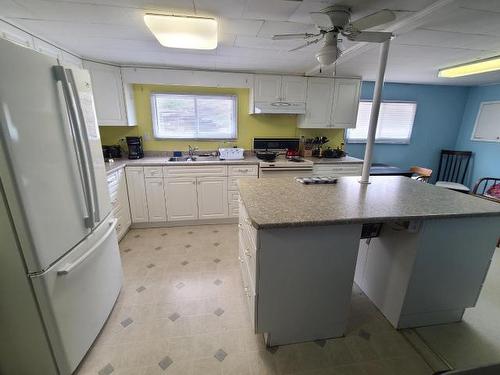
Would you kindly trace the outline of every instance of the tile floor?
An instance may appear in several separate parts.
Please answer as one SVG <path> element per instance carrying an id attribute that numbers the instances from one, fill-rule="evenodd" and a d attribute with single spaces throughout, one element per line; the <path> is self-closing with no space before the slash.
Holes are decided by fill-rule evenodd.
<path id="1" fill-rule="evenodd" d="M 120 243 L 124 274 L 124 285 L 114 310 L 92 349 L 81 364 L 78 375 L 96 374 L 100 375 L 209 374 L 257 375 L 280 374 L 418 375 L 432 374 L 431 370 L 414 349 L 383 317 L 355 285 L 353 291 L 351 317 L 346 337 L 266 349 L 262 335 L 255 335 L 252 331 L 242 286 L 237 256 L 237 225 L 205 225 L 200 226 L 131 230 Z"/>
<path id="2" fill-rule="evenodd" d="M 491 265 L 476 306 L 466 310 L 462 322 L 457 323 L 433 326 L 419 328 L 415 330 L 425 342 L 431 350 L 439 355 L 453 368 L 464 368 L 500 362 L 500 248 L 497 248 L 493 257 Z"/>

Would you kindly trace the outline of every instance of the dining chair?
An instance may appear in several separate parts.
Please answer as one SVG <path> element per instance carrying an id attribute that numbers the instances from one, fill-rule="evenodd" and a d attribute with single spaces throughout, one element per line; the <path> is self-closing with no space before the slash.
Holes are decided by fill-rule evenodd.
<path id="1" fill-rule="evenodd" d="M 430 169 L 422 167 L 416 166 L 412 166 L 410 169 L 414 176 L 412 178 L 418 181 L 425 182 L 426 184 L 429 180 L 431 176 L 433 171 Z"/>
<path id="2" fill-rule="evenodd" d="M 441 150 L 441 154 L 440 159 L 437 176 L 437 181 L 435 185 L 461 192 L 469 192 L 470 190 L 464 183 L 472 155 L 472 151 Z"/>

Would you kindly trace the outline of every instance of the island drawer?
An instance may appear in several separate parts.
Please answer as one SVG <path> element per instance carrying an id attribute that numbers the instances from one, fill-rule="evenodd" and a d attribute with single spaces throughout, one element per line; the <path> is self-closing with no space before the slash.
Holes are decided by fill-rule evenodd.
<path id="1" fill-rule="evenodd" d="M 146 178 L 163 177 L 162 167 L 144 167 L 144 174 Z"/>
<path id="2" fill-rule="evenodd" d="M 244 232 L 249 240 L 250 245 L 253 249 L 257 249 L 257 230 L 253 226 L 245 208 L 243 203 L 240 200 L 239 209 L 239 216 L 240 214 L 239 220 L 240 230 Z"/>
<path id="3" fill-rule="evenodd" d="M 210 165 L 206 166 L 192 165 L 187 166 L 169 166 L 163 167 L 163 176 L 168 178 L 169 177 L 194 177 L 217 176 L 227 176 L 227 165 Z"/>
<path id="4" fill-rule="evenodd" d="M 248 270 L 248 268 L 244 259 L 240 259 L 240 267 L 242 276 L 243 288 L 246 298 L 250 314 L 250 320 L 252 323 L 254 332 L 256 332 L 257 324 L 255 317 L 256 317 L 256 297 L 254 285 L 252 284 L 252 280 Z"/>
<path id="5" fill-rule="evenodd" d="M 240 262 L 242 258 L 247 266 L 251 278 L 255 286 L 256 274 L 256 251 L 251 246 L 248 239 L 246 237 L 246 233 L 243 231 L 239 231 L 239 244 Z"/>
<path id="6" fill-rule="evenodd" d="M 238 190 L 238 186 L 237 183 L 238 179 L 251 178 L 257 178 L 257 176 L 232 176 L 228 177 L 228 190 L 232 191 L 236 191 Z"/>
<path id="7" fill-rule="evenodd" d="M 236 166 L 229 166 L 229 176 L 257 176 L 258 174 L 258 166 L 256 165 L 238 165 Z"/>

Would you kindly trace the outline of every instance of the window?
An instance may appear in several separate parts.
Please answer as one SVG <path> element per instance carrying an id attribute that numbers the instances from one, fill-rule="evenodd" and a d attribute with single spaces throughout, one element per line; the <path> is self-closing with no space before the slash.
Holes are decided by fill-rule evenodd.
<path id="1" fill-rule="evenodd" d="M 224 95 L 204 95 L 182 94 L 153 94 L 151 97 L 152 107 L 153 131 L 155 138 L 194 139 L 235 139 L 237 136 L 236 112 L 237 104 L 236 96 Z"/>
<path id="2" fill-rule="evenodd" d="M 500 142 L 500 125 L 499 121 L 500 111 L 500 102 L 496 101 L 491 102 L 482 102 L 479 109 L 471 139 L 475 141 L 496 142 Z"/>
<path id="3" fill-rule="evenodd" d="M 375 143 L 386 143 L 409 144 L 417 106 L 415 102 L 382 102 L 380 110 Z M 362 143 L 366 142 L 367 138 L 372 101 L 361 101 L 359 105 L 356 128 L 347 130 L 346 138 L 349 143 Z"/>

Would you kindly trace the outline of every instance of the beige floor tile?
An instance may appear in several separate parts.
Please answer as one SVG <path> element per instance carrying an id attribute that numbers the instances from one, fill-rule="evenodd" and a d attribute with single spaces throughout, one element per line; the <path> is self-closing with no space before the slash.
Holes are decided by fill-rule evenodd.
<path id="1" fill-rule="evenodd" d="M 350 323 L 345 338 L 283 346 L 273 350 L 266 350 L 263 335 L 254 333 L 248 310 L 247 299 L 242 289 L 241 273 L 237 259 L 238 233 L 235 225 L 205 225 L 197 226 L 133 230 L 126 235 L 120 244 L 124 273 L 124 286 L 109 320 L 79 369 L 78 375 L 96 374 L 107 365 L 114 366 L 113 374 L 156 375 L 174 374 L 191 375 L 229 374 L 239 375 L 296 374 L 306 375 L 339 374 L 386 375 L 405 374 L 427 374 L 428 368 L 401 336 L 396 332 L 362 292 L 354 285 Z M 217 359 L 215 355 L 220 349 L 225 353 Z M 131 324 L 123 326 L 130 318 Z"/>

